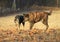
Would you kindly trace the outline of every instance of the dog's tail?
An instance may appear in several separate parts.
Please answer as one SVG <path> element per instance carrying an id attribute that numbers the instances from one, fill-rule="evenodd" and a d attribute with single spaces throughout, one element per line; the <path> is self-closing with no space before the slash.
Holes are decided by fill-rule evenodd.
<path id="1" fill-rule="evenodd" d="M 52 10 L 43 11 L 49 15 L 53 14 L 52 13 Z"/>

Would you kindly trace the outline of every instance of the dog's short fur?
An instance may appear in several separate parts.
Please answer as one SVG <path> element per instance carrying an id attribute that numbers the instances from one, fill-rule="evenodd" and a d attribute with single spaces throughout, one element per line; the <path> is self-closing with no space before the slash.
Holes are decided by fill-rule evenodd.
<path id="1" fill-rule="evenodd" d="M 25 22 L 24 21 L 24 16 L 22 15 L 16 15 L 14 20 L 15 24 L 18 20 L 19 27 L 20 29 L 20 24 L 22 23 L 24 27 Z"/>
<path id="2" fill-rule="evenodd" d="M 51 11 L 46 12 L 48 11 L 38 12 L 31 12 L 27 14 L 19 15 L 15 16 L 14 22 L 16 23 L 16 22 L 18 18 L 19 28 L 21 23 L 22 23 L 24 27 L 26 21 L 29 21 L 30 23 L 30 29 L 32 29 L 33 25 L 38 22 L 42 20 L 44 20 L 42 22 L 45 26 L 46 24 L 46 30 L 47 30 L 49 26 L 48 23 L 48 15 L 51 15 L 52 11 L 50 10 Z"/>
<path id="3" fill-rule="evenodd" d="M 25 21 L 29 21 L 30 23 L 30 29 L 32 29 L 33 25 L 38 22 L 42 20 L 44 20 L 42 22 L 45 26 L 46 24 L 46 30 L 47 30 L 49 26 L 48 23 L 48 15 L 51 15 L 52 11 L 46 12 L 48 11 L 44 11 L 42 12 L 31 12 L 27 14 L 22 14 L 24 15 L 24 19 Z"/>

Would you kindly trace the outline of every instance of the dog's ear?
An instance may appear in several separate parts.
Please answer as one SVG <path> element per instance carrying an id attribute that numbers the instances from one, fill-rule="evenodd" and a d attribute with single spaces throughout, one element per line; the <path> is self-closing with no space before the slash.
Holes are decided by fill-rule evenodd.
<path id="1" fill-rule="evenodd" d="M 24 12 L 23 15 L 25 15 Z"/>
<path id="2" fill-rule="evenodd" d="M 23 14 L 23 16 L 28 17 L 29 17 L 29 14 Z"/>

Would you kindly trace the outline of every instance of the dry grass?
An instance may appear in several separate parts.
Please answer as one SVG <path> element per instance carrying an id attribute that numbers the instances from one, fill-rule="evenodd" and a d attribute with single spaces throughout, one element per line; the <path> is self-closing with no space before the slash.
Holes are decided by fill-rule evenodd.
<path id="1" fill-rule="evenodd" d="M 0 42 L 60 42 L 60 30 L 50 29 L 48 31 L 44 32 L 43 31 L 42 29 L 31 29 L 33 30 L 29 30 L 25 31 L 27 30 L 23 30 L 17 31 L 17 30 L 13 32 L 14 31 L 8 30 L 0 30 Z M 59 31 L 59 32 L 58 33 L 58 31 Z"/>
<path id="2" fill-rule="evenodd" d="M 18 26 L 15 26 L 14 21 L 14 17 L 17 15 L 12 15 L 12 16 L 0 17 L 0 29 L 11 29 L 18 28 Z M 60 29 L 60 10 L 56 10 L 58 11 L 53 11 L 52 15 L 50 15 L 48 20 L 49 28 L 49 29 L 52 28 L 56 29 Z M 46 29 L 46 27 L 42 22 L 41 20 L 40 22 L 36 23 L 33 27 L 33 28 L 42 29 Z M 22 23 L 20 29 L 29 29 L 29 25 L 30 27 L 28 20 L 23 28 Z"/>
<path id="3" fill-rule="evenodd" d="M 60 10 L 56 11 L 53 11 L 52 15 L 50 16 L 49 17 L 49 21 L 48 19 L 49 24 L 49 28 L 46 33 L 45 31 L 44 33 L 44 31 L 46 28 L 46 26 L 41 23 L 43 22 L 39 22 L 34 25 L 32 30 L 29 30 L 29 22 L 26 22 L 25 26 L 23 28 L 22 23 L 19 31 L 17 30 L 18 26 L 15 26 L 14 21 L 14 19 L 15 15 L 3 17 L 0 17 L 0 42 L 60 42 Z"/>

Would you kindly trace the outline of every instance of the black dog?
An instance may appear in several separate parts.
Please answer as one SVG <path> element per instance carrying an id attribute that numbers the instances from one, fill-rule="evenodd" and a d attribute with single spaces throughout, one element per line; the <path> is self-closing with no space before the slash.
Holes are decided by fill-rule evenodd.
<path id="1" fill-rule="evenodd" d="M 24 16 L 22 15 L 16 15 L 14 21 L 16 23 L 18 19 L 19 29 L 20 27 L 21 22 L 22 23 L 24 27 L 25 22 L 24 24 Z"/>

